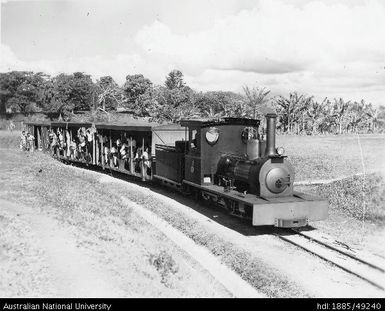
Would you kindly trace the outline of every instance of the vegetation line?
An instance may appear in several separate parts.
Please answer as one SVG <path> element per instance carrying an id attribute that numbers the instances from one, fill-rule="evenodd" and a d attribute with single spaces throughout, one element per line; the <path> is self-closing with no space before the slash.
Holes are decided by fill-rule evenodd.
<path id="1" fill-rule="evenodd" d="M 385 106 L 375 107 L 363 99 L 355 101 L 338 98 L 329 99 L 325 97 L 322 101 L 315 100 L 313 96 L 293 92 L 286 96 L 272 96 L 270 90 L 260 86 L 243 86 L 243 94 L 225 91 L 213 91 L 203 92 L 191 89 L 186 83 L 182 71 L 173 70 L 167 75 L 163 85 L 155 85 L 141 74 L 127 75 L 124 84 L 120 86 L 109 76 L 100 77 L 95 83 L 87 73 L 60 74 L 54 77 L 40 72 L 16 71 L 0 73 L 0 114 L 11 113 L 20 113 L 25 115 L 35 113 L 43 113 L 54 119 L 75 120 L 82 112 L 83 121 L 113 121 L 114 116 L 113 112 L 126 112 L 135 117 L 147 117 L 156 122 L 177 122 L 184 118 L 202 118 L 243 117 L 264 119 L 261 117 L 268 112 L 276 111 L 278 115 L 277 125 L 279 133 L 309 135 L 333 133 L 362 133 L 385 132 Z"/>

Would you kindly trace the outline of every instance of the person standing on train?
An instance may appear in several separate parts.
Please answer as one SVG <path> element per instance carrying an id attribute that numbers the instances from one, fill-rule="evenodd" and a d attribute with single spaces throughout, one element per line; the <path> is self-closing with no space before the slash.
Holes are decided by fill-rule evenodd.
<path id="1" fill-rule="evenodd" d="M 27 139 L 25 131 L 23 130 L 20 136 L 20 150 L 26 150 Z"/>
<path id="2" fill-rule="evenodd" d="M 35 138 L 32 134 L 28 133 L 27 134 L 27 149 L 31 152 L 35 151 L 34 150 L 34 142 Z"/>
<path id="3" fill-rule="evenodd" d="M 149 149 L 150 148 L 146 147 L 142 155 L 143 167 L 142 165 L 143 170 L 142 174 L 144 174 L 144 176 L 147 176 L 149 171 L 150 168 L 151 170 L 151 163 L 149 157 Z"/>

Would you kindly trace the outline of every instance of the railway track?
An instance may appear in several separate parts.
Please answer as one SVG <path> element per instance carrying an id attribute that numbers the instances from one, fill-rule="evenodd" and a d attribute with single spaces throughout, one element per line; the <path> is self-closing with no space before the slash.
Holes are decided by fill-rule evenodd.
<path id="1" fill-rule="evenodd" d="M 376 287 L 382 290 L 385 290 L 385 260 L 378 256 L 358 251 L 351 248 L 347 245 L 337 241 L 331 237 L 320 233 L 315 230 L 313 231 L 301 231 L 297 229 L 287 229 L 275 234 L 281 239 L 305 250 L 338 267 L 343 270 L 364 280 Z"/>

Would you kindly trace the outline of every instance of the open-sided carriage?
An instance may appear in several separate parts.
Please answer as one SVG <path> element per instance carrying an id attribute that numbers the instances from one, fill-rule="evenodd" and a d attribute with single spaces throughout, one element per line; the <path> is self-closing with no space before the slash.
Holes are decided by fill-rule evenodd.
<path id="1" fill-rule="evenodd" d="M 186 132 L 185 128 L 175 124 L 171 124 L 161 125 L 157 123 L 139 119 L 132 119 L 129 124 L 117 123 L 108 124 L 102 123 L 54 122 L 45 124 L 38 122 L 28 122 L 27 126 L 30 132 L 35 134 L 36 139 L 35 144 L 39 150 L 48 151 L 54 156 L 63 161 L 97 166 L 106 169 L 118 171 L 122 173 L 139 177 L 145 180 L 151 180 L 156 172 L 156 156 L 155 149 L 157 145 L 169 146 L 173 146 L 176 140 L 185 140 Z M 143 159 L 143 155 L 146 151 L 146 159 Z"/>

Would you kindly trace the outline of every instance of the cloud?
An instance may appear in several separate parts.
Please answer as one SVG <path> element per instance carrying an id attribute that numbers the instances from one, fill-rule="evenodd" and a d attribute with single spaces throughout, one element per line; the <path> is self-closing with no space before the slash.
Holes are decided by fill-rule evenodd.
<path id="1" fill-rule="evenodd" d="M 137 43 L 148 57 L 158 56 L 166 61 L 204 70 L 209 68 L 258 72 L 265 73 L 293 72 L 303 70 L 323 61 L 333 64 L 343 61 L 354 61 L 361 58 L 369 53 L 373 59 L 382 57 L 385 50 L 385 7 L 378 2 L 369 1 L 363 6 L 326 5 L 321 2 L 310 2 L 301 9 L 279 1 L 264 1 L 259 1 L 259 5 L 251 10 L 245 10 L 235 15 L 229 16 L 220 20 L 210 29 L 185 35 L 173 33 L 167 25 L 157 21 L 139 31 L 135 39 Z"/>
<path id="2" fill-rule="evenodd" d="M 322 97 L 326 96 L 351 95 L 374 98 L 371 94 L 376 86 L 375 94 L 385 95 L 385 6 L 379 1 L 369 1 L 357 5 L 327 4 L 318 1 L 308 2 L 300 6 L 294 6 L 278 1 L 260 1 L 258 6 L 250 10 L 244 10 L 235 15 L 225 17 L 215 23 L 213 27 L 207 30 L 183 35 L 172 32 L 168 26 L 158 21 L 146 26 L 138 32 L 135 39 L 146 58 L 155 62 L 172 64 L 184 72 L 194 87 L 205 89 L 219 89 L 240 90 L 242 84 L 262 84 L 282 93 L 296 90 Z"/>
<path id="3" fill-rule="evenodd" d="M 171 69 L 178 68 L 183 72 L 189 85 L 199 90 L 227 90 L 240 91 L 243 85 L 259 85 L 268 87 L 276 94 L 284 94 L 294 91 L 303 92 L 321 98 L 325 96 L 343 96 L 350 100 L 364 98 L 378 104 L 384 103 L 385 93 L 385 5 L 380 1 L 371 0 L 352 4 L 315 1 L 305 1 L 295 6 L 283 1 L 260 0 L 253 8 L 221 16 L 207 28 L 188 32 L 178 30 L 159 20 L 154 21 L 144 26 L 128 39 L 122 38 L 122 46 L 126 48 L 127 53 L 107 56 L 92 56 L 44 61 L 20 61 L 6 45 L 2 46 L 1 70 L 19 69 L 44 70 L 51 74 L 62 72 L 85 71 L 97 77 L 110 74 L 121 84 L 127 74 L 142 73 L 156 83 L 163 83 L 165 76 Z"/>

